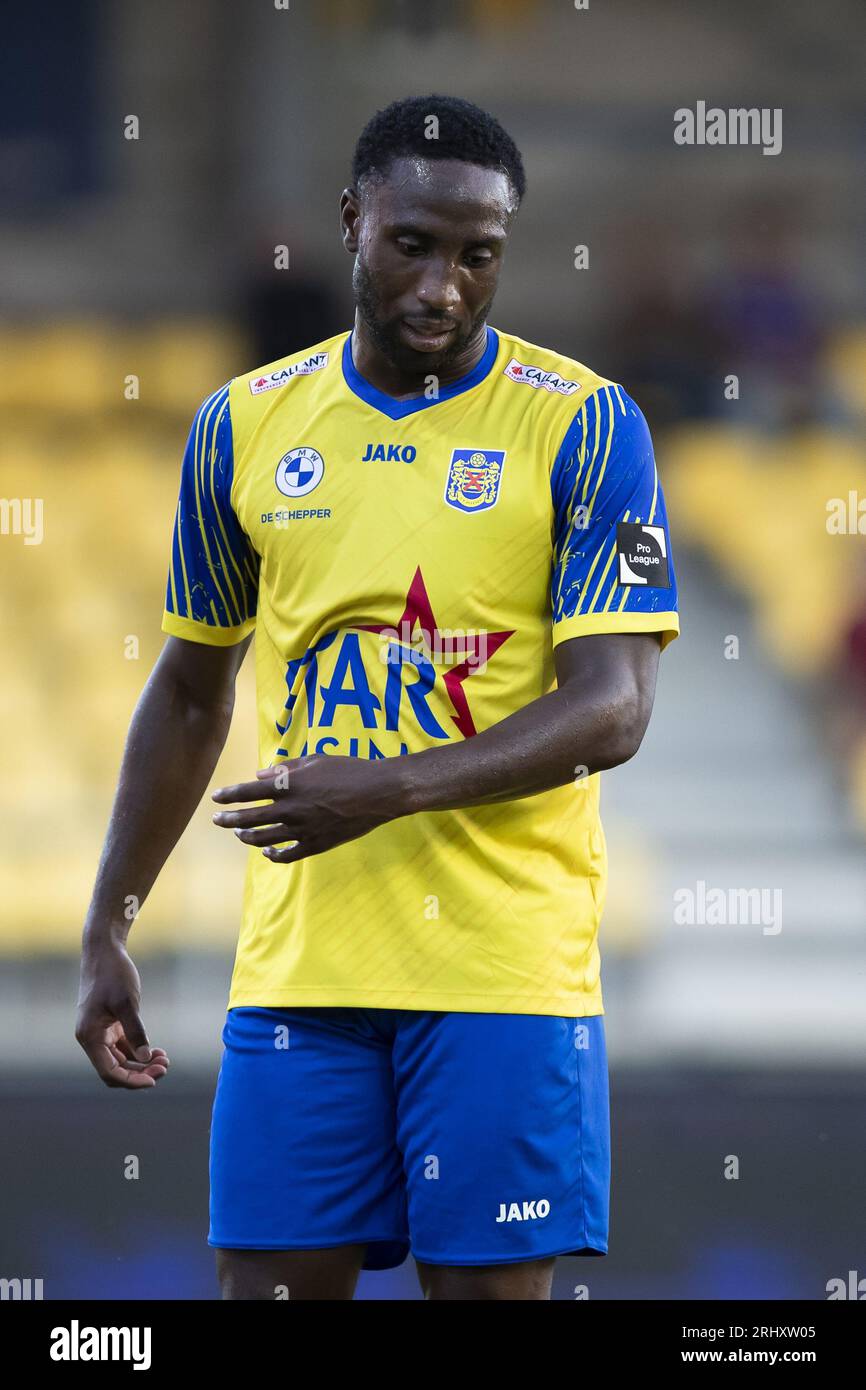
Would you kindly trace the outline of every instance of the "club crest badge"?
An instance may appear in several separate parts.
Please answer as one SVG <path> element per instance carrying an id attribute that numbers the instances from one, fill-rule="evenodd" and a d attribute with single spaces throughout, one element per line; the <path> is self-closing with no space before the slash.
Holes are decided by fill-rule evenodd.
<path id="1" fill-rule="evenodd" d="M 485 511 L 493 507 L 498 499 L 505 456 L 506 451 L 456 448 L 452 454 L 444 494 L 446 503 L 458 510 L 469 513 Z"/>

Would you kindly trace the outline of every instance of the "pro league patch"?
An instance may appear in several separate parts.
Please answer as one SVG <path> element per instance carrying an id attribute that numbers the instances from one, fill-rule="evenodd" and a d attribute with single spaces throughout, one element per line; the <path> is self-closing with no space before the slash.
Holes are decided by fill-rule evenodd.
<path id="1" fill-rule="evenodd" d="M 618 585 L 641 585 L 662 588 L 671 588 L 666 534 L 663 527 L 637 523 L 620 522 L 617 526 Z"/>

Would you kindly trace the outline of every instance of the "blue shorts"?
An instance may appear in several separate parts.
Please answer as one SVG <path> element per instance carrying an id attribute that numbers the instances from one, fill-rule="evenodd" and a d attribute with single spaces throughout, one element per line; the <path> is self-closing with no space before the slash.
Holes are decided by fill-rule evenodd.
<path id="1" fill-rule="evenodd" d="M 399 1266 L 410 1251 L 417 1260 L 438 1265 L 495 1265 L 565 1254 L 603 1255 L 607 1250 L 610 1159 L 608 1078 L 603 1018 L 325 1007 L 279 1008 L 231 1008 L 223 1031 L 224 1053 L 214 1102 L 210 1152 L 210 1245 L 221 1248 L 298 1250 L 366 1243 L 365 1269 Z"/>

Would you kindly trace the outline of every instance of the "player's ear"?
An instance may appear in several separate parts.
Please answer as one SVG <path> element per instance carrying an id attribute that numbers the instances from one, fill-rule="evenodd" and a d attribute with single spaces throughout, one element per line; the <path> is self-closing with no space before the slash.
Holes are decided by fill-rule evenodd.
<path id="1" fill-rule="evenodd" d="M 346 188 L 342 192 L 340 200 L 340 219 L 341 235 L 345 250 L 354 255 L 358 249 L 360 210 L 359 198 L 356 191 L 352 188 Z"/>

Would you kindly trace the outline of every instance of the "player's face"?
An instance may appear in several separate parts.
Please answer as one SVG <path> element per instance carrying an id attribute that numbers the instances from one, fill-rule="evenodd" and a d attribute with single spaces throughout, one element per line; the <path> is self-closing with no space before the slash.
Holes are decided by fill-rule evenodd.
<path id="1" fill-rule="evenodd" d="M 509 229 L 517 205 L 506 174 L 459 161 L 406 158 L 395 161 L 384 180 L 367 182 L 360 200 L 350 193 L 344 194 L 342 211 L 345 245 L 356 254 L 353 282 L 359 314 L 374 345 L 399 369 L 434 373 L 470 350 L 481 334 L 496 290 Z"/>

